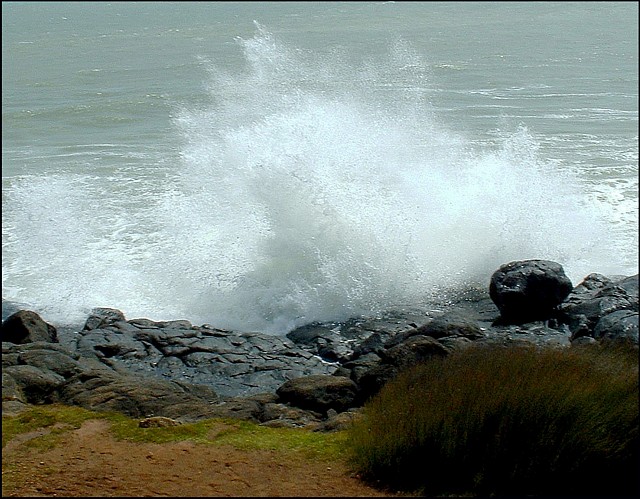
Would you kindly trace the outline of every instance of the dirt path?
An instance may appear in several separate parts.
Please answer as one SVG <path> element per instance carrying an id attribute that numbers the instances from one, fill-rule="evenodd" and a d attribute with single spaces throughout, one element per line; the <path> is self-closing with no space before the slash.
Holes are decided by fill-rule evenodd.
<path id="1" fill-rule="evenodd" d="M 39 451 L 22 444 L 28 439 L 9 443 L 3 451 L 3 496 L 127 496 L 192 496 L 228 497 L 237 496 L 389 496 L 384 493 L 368 486 L 349 473 L 344 463 L 309 460 L 296 451 L 286 453 L 262 450 L 243 451 L 227 446 L 199 444 L 186 441 L 166 444 L 136 443 L 115 440 L 109 432 L 109 423 L 102 420 L 92 420 L 84 423 L 79 429 L 68 432 L 63 442 L 50 451 Z M 21 483 L 19 487 L 5 490 L 5 477 L 12 483 Z"/>

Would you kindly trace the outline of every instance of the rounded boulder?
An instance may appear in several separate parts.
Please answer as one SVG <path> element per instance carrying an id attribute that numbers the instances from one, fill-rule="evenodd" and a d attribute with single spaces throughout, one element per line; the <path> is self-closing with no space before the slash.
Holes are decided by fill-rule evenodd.
<path id="1" fill-rule="evenodd" d="M 555 262 L 544 260 L 513 261 L 502 266 L 492 275 L 490 285 L 490 296 L 500 311 L 501 317 L 510 322 L 517 322 L 521 323 L 547 319 L 551 317 L 556 307 L 564 301 L 574 288 L 571 281 L 565 274 L 563 267 Z"/>

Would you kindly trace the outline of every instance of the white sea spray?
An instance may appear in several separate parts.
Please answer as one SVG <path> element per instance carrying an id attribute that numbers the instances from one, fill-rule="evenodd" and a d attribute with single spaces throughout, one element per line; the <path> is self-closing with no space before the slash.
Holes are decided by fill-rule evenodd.
<path id="1" fill-rule="evenodd" d="M 573 171 L 540 155 L 538 139 L 525 126 L 505 132 L 497 146 L 479 146 L 441 124 L 426 95 L 431 82 L 427 63 L 401 40 L 375 60 L 353 61 L 339 52 L 321 56 L 284 45 L 260 25 L 254 38 L 237 40 L 246 64 L 243 71 L 232 71 L 207 61 L 210 104 L 197 108 L 181 107 L 175 117 L 175 132 L 184 139 L 180 160 L 163 183 L 120 185 L 86 175 L 31 177 L 16 182 L 6 196 L 13 209 L 3 219 L 3 283 L 20 276 L 20 286 L 6 285 L 7 294 L 29 288 L 28 297 L 53 318 L 69 320 L 99 305 L 122 309 L 129 318 L 182 319 L 229 328 L 281 334 L 308 322 L 338 320 L 424 303 L 450 290 L 470 285 L 486 286 L 492 272 L 501 264 L 517 259 L 542 258 L 560 262 L 575 284 L 589 272 L 616 272 L 626 264 L 618 246 L 627 242 L 607 221 L 609 205 L 595 203 Z"/>

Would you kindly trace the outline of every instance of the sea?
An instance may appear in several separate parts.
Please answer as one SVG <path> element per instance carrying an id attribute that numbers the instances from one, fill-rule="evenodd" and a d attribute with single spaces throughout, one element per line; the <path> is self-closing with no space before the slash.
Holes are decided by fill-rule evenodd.
<path id="1" fill-rule="evenodd" d="M 2 299 L 28 304 L 46 320 L 60 325 L 81 322 L 94 307 L 118 308 L 128 319 L 144 317 L 156 321 L 186 319 L 197 325 L 281 335 L 308 323 L 382 316 L 392 310 L 422 310 L 473 288 L 486 288 L 495 269 L 513 260 L 544 259 L 559 262 L 575 286 L 588 274 L 634 275 L 638 270 L 638 2 L 56 2 L 2 2 Z"/>

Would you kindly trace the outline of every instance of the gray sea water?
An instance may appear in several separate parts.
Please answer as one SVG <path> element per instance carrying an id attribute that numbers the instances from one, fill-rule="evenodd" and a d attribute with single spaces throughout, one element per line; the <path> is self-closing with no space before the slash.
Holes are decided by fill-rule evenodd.
<path id="1" fill-rule="evenodd" d="M 468 285 L 486 285 L 496 267 L 511 260 L 542 258 L 560 262 L 575 285 L 590 272 L 625 275 L 638 273 L 638 2 L 2 2 L 2 297 L 30 304 L 49 321 L 74 322 L 96 306 L 120 308 L 128 318 L 183 319 L 229 328 L 281 334 L 313 320 L 328 321 L 416 306 Z"/>

